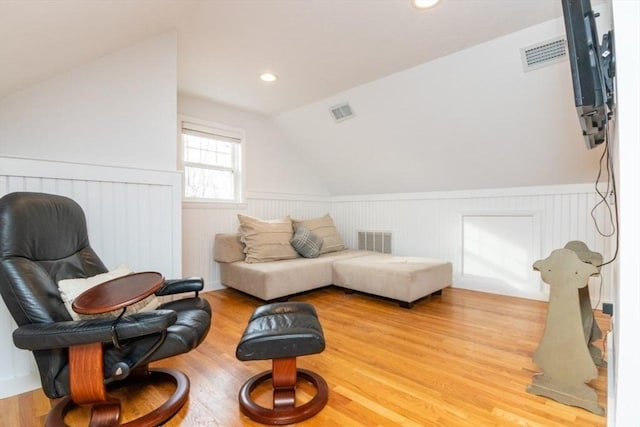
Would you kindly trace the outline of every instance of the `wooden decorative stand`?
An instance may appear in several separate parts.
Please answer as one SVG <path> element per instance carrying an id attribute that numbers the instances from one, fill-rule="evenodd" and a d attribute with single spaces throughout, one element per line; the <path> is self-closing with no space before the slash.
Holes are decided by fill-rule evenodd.
<path id="1" fill-rule="evenodd" d="M 588 286 L 584 286 L 578 290 L 579 294 L 581 314 L 584 334 L 591 355 L 594 362 L 597 366 L 606 367 L 606 362 L 603 358 L 601 349 L 595 346 L 593 342 L 602 338 L 603 334 L 594 318 L 590 299 Z M 590 251 L 586 244 L 580 241 L 571 241 L 566 244 L 565 248 L 574 251 L 583 262 L 596 266 L 600 274 L 600 266 L 604 260 L 600 253 Z"/>
<path id="2" fill-rule="evenodd" d="M 545 332 L 533 357 L 534 362 L 541 367 L 543 372 L 533 376 L 532 383 L 527 389 L 529 393 L 548 397 L 566 404 L 583 408 L 600 415 L 604 415 L 604 409 L 598 404 L 596 392 L 585 383 L 597 378 L 596 363 L 603 364 L 601 353 L 591 342 L 602 335 L 593 317 L 587 286 L 589 277 L 598 273 L 602 258 L 599 254 L 593 253 L 581 242 L 571 242 L 564 248 L 553 251 L 549 257 L 535 262 L 533 266 L 535 270 L 540 271 L 543 281 L 550 285 L 550 295 Z M 597 261 L 595 265 L 588 262 Z"/>

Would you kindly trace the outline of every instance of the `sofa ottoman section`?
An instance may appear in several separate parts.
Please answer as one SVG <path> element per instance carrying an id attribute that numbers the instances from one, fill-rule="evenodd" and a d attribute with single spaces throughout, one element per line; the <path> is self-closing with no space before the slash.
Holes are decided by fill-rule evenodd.
<path id="1" fill-rule="evenodd" d="M 333 283 L 348 290 L 353 290 L 393 299 L 399 301 L 402 307 L 411 308 L 415 301 L 428 295 L 439 292 L 452 283 L 452 264 L 446 261 L 417 257 L 403 257 L 381 254 L 336 261 L 333 265 Z"/>

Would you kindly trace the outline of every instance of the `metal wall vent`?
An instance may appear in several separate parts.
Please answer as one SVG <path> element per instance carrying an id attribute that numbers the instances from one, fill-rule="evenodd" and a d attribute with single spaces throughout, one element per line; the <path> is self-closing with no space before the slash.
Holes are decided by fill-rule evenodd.
<path id="1" fill-rule="evenodd" d="M 556 63 L 567 59 L 567 43 L 565 37 L 557 37 L 557 38 L 543 42 L 527 47 L 521 49 L 521 55 L 523 66 L 525 72 L 531 71 L 542 67 Z"/>
<path id="2" fill-rule="evenodd" d="M 365 250 L 376 251 L 382 253 L 391 254 L 391 246 L 392 234 L 391 232 L 377 231 L 358 231 L 358 249 Z"/>
<path id="3" fill-rule="evenodd" d="M 355 115 L 352 109 L 348 103 L 342 103 L 344 104 L 337 105 L 330 108 L 330 113 L 331 111 L 332 116 L 336 122 L 340 122 L 350 118 L 354 117 Z"/>

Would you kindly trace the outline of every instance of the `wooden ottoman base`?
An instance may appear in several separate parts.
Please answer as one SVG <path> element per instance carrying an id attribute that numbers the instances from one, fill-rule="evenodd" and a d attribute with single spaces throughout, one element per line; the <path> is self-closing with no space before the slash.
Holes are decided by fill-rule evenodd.
<path id="1" fill-rule="evenodd" d="M 264 372 L 249 379 L 241 388 L 239 394 L 239 401 L 241 412 L 253 420 L 265 424 L 280 425 L 293 424 L 307 419 L 317 414 L 326 404 L 328 400 L 328 387 L 324 379 L 319 375 L 308 370 L 296 368 L 296 357 L 291 358 L 273 359 L 273 370 Z M 273 386 L 273 408 L 265 408 L 255 403 L 251 397 L 251 392 L 262 383 L 271 379 Z M 309 401 L 299 406 L 295 407 L 295 390 L 297 379 L 302 379 L 311 383 L 316 388 L 316 395 Z"/>

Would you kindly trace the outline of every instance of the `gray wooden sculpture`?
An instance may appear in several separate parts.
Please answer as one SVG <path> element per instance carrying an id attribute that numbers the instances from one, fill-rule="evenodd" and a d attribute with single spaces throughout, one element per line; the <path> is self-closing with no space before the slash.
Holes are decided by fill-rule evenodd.
<path id="1" fill-rule="evenodd" d="M 540 271 L 543 280 L 550 285 L 550 294 L 547 319 L 543 336 L 532 360 L 544 371 L 533 376 L 532 383 L 527 389 L 529 393 L 548 397 L 569 405 L 581 407 L 597 414 L 604 414 L 603 408 L 598 405 L 596 392 L 585 383 L 597 377 L 597 370 L 585 340 L 579 298 L 579 289 L 587 286 L 589 276 L 599 273 L 597 267 L 582 261 L 574 251 L 564 248 L 553 251 L 548 258 L 536 261 L 533 265 L 534 269 Z"/>
<path id="2" fill-rule="evenodd" d="M 594 318 L 590 299 L 588 286 L 579 289 L 579 296 L 583 327 L 585 338 L 590 353 L 595 364 L 599 366 L 606 367 L 606 362 L 603 358 L 601 349 L 595 346 L 593 342 L 602 338 L 603 336 L 602 332 Z M 600 274 L 600 266 L 604 260 L 600 253 L 591 251 L 584 242 L 578 241 L 570 241 L 564 247 L 575 252 L 582 261 L 594 265 L 598 270 Z"/>

